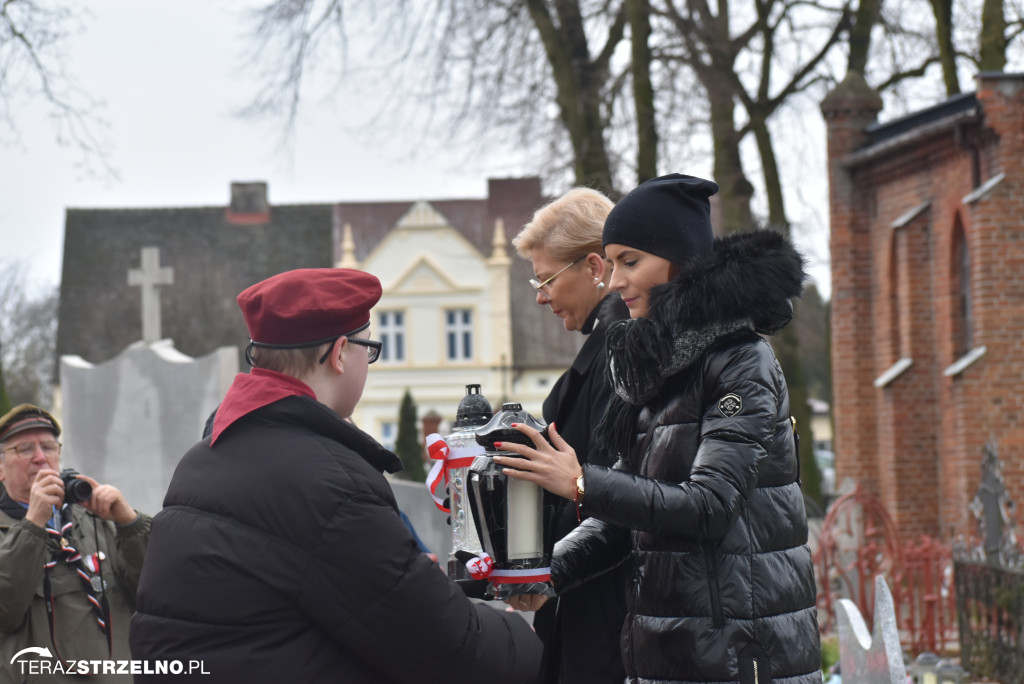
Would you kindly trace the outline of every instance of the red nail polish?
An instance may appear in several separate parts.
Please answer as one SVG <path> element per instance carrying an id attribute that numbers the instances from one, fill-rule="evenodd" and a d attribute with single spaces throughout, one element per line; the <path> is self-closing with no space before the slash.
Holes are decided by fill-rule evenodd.
<path id="1" fill-rule="evenodd" d="M 510 423 L 511 426 L 514 427 L 518 426 L 518 423 Z"/>
<path id="2" fill-rule="evenodd" d="M 501 448 L 502 442 L 495 441 L 494 444 L 495 448 Z"/>

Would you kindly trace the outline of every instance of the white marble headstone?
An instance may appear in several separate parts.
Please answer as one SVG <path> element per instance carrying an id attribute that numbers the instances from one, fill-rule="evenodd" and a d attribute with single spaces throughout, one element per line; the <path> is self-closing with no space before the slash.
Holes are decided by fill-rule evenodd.
<path id="1" fill-rule="evenodd" d="M 62 466 L 73 468 L 120 489 L 134 508 L 150 514 L 158 512 L 174 469 L 184 453 L 200 439 L 207 417 L 219 404 L 238 370 L 238 353 L 236 347 L 223 347 L 206 356 L 194 359 L 175 350 L 168 339 L 152 344 L 134 343 L 109 362 L 94 365 L 77 356 L 63 356 L 60 365 L 63 441 Z"/>
<path id="2" fill-rule="evenodd" d="M 869 632 L 857 605 L 848 599 L 840 599 L 837 608 L 841 675 L 844 682 L 854 682 L 858 684 L 905 684 L 906 674 L 893 599 L 884 577 L 876 575 L 875 583 L 874 631 Z"/>

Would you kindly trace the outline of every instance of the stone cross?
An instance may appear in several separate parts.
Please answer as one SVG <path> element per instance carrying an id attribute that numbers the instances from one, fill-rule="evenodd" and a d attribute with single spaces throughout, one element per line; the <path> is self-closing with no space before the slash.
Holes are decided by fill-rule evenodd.
<path id="1" fill-rule="evenodd" d="M 870 633 L 856 604 L 847 599 L 840 599 L 837 608 L 841 675 L 843 680 L 860 684 L 903 684 L 906 679 L 906 670 L 903 660 L 898 627 L 893 600 L 885 579 L 881 575 L 875 577 L 874 630 Z"/>
<path id="2" fill-rule="evenodd" d="M 159 267 L 159 247 L 142 247 L 141 252 L 141 269 L 131 269 L 128 273 L 128 285 L 133 286 L 140 286 L 142 295 L 142 320 L 143 342 L 147 344 L 151 344 L 161 339 L 161 319 L 160 298 L 156 286 L 174 284 L 174 273 L 172 267 Z"/>
<path id="3" fill-rule="evenodd" d="M 1024 567 L 1024 558 L 1017 546 L 1013 517 L 1016 505 L 1009 498 L 1003 477 L 1003 464 L 998 455 L 997 448 L 994 440 L 990 440 L 984 448 L 981 470 L 981 479 L 977 493 L 969 507 L 975 516 L 984 559 L 989 563 L 1010 568 Z"/>

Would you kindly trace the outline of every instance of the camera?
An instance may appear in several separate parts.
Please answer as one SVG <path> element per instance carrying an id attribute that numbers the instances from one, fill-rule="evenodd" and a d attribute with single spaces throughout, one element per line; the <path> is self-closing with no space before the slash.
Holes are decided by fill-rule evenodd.
<path id="1" fill-rule="evenodd" d="M 65 498 L 65 504 L 77 504 L 87 500 L 92 496 L 92 487 L 86 480 L 76 479 L 79 472 L 70 468 L 60 471 L 60 477 L 64 484 Z"/>

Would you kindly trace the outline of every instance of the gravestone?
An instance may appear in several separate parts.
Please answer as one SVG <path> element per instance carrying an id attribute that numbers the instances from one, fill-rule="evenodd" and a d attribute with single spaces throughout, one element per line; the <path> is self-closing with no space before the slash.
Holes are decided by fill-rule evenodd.
<path id="1" fill-rule="evenodd" d="M 977 559 L 1008 568 L 1024 569 L 1024 557 L 1018 547 L 1014 520 L 1015 504 L 1009 497 L 1003 477 L 1003 464 L 998 455 L 997 447 L 993 439 L 984 447 L 979 488 L 969 507 L 975 518 L 979 540 Z"/>
<path id="2" fill-rule="evenodd" d="M 201 358 L 192 358 L 174 349 L 172 340 L 160 339 L 159 296 L 155 286 L 173 284 L 173 270 L 159 267 L 159 249 L 146 247 L 142 249 L 141 269 L 130 271 L 128 284 L 142 286 L 144 340 L 131 344 L 114 359 L 95 365 L 76 355 L 64 355 L 60 361 L 62 439 L 64 446 L 63 464 L 120 489 L 132 506 L 151 515 L 159 511 L 174 468 L 187 450 L 200 439 L 207 416 L 217 407 L 238 371 L 238 353 L 236 347 L 222 347 Z"/>
<path id="3" fill-rule="evenodd" d="M 424 483 L 406 481 L 390 477 L 389 482 L 394 493 L 399 509 L 407 515 L 417 534 L 430 551 L 438 556 L 442 565 L 446 564 L 451 544 L 451 530 L 446 520 L 447 516 L 436 507 Z"/>
<path id="4" fill-rule="evenodd" d="M 906 670 L 903 660 L 893 599 L 885 579 L 881 575 L 875 577 L 874 630 L 869 632 L 857 605 L 848 599 L 840 599 L 837 606 L 841 674 L 844 681 L 860 684 L 903 684 L 906 680 Z"/>
<path id="5" fill-rule="evenodd" d="M 121 490 L 134 508 L 150 514 L 159 511 L 172 474 L 180 458 L 201 437 L 206 418 L 219 404 L 237 371 L 237 348 L 223 347 L 204 357 L 194 359 L 175 350 L 168 339 L 152 344 L 137 342 L 110 361 L 94 366 L 78 356 L 62 356 L 60 370 L 63 404 L 62 418 L 64 450 L 63 463 Z"/>

